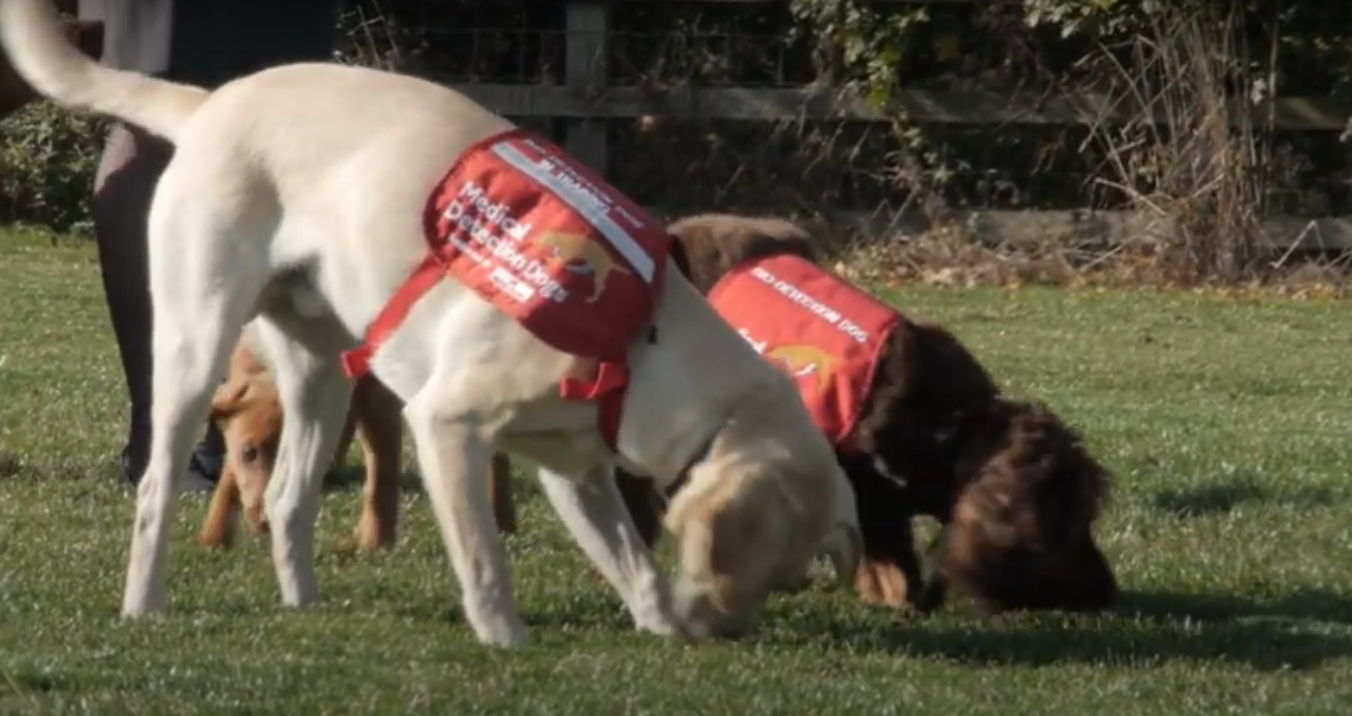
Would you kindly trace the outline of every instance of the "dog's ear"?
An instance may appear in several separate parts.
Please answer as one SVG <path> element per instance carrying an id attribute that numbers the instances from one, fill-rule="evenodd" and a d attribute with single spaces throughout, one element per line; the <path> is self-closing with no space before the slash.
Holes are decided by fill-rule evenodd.
<path id="1" fill-rule="evenodd" d="M 250 390 L 251 380 L 231 380 L 218 387 L 213 396 L 210 414 L 210 419 L 217 422 L 228 419 L 234 415 L 241 409 Z"/>
<path id="2" fill-rule="evenodd" d="M 714 512 L 710 521 L 711 541 L 709 555 L 709 565 L 715 574 L 736 574 L 744 568 L 743 562 L 748 558 L 744 547 L 760 540 L 769 520 L 758 510 L 745 509 L 744 501 L 734 498 L 723 503 L 720 510 Z"/>
<path id="3" fill-rule="evenodd" d="M 267 366 L 259 356 L 249 349 L 246 343 L 240 342 L 231 356 L 230 371 L 231 376 L 240 375 L 245 376 L 266 374 L 270 371 Z"/>
<path id="4" fill-rule="evenodd" d="M 1026 508 L 1015 495 L 1013 486 L 1003 481 L 988 479 L 977 481 L 964 489 L 953 506 L 954 529 L 968 530 L 973 536 L 980 536 L 975 544 L 982 544 L 1002 550 L 1014 548 L 1020 541 L 1019 521 L 1026 518 L 1022 513 Z"/>
<path id="5" fill-rule="evenodd" d="M 783 526 L 762 508 L 764 504 L 753 497 L 735 492 L 732 481 L 725 481 L 713 489 L 696 491 L 686 488 L 672 501 L 665 519 L 668 530 L 677 539 L 681 565 L 685 575 L 708 590 L 704 596 L 714 608 L 726 615 L 740 612 L 747 600 L 754 600 L 759 594 L 744 591 L 749 584 L 753 589 L 768 588 L 769 575 L 780 566 L 768 557 L 782 541 Z M 698 469 L 718 469 L 706 466 Z"/>
<path id="6" fill-rule="evenodd" d="M 1090 455 L 1077 431 L 1062 422 L 1042 403 L 1007 402 L 1007 407 L 1011 415 L 1008 425 L 1006 449 L 992 461 L 992 466 L 1003 472 L 1007 481 L 1018 484 L 1027 491 L 1026 507 L 1033 511 L 1042 539 L 1058 545 L 1070 545 L 1088 537 L 1091 524 L 1096 520 L 1106 499 L 1109 479 L 1107 471 Z"/>

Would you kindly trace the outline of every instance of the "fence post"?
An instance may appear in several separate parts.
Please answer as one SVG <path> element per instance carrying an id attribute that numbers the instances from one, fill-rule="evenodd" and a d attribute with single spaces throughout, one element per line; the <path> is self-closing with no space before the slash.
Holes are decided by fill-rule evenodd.
<path id="1" fill-rule="evenodd" d="M 608 3 L 591 0 L 581 0 L 568 3 L 566 10 L 566 37 L 565 80 L 571 91 L 587 96 L 596 96 L 604 92 L 608 79 L 608 62 L 607 47 L 609 19 Z M 565 147 L 570 154 L 603 176 L 607 174 L 608 160 L 606 124 L 604 119 L 568 119 L 565 125 Z"/>

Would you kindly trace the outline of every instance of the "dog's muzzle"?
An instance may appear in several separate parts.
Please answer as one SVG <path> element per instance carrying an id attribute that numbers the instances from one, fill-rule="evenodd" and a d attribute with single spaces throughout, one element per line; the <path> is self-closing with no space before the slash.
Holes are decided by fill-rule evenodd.
<path id="1" fill-rule="evenodd" d="M 755 627 L 755 609 L 746 610 L 742 613 L 731 613 L 720 608 L 713 599 L 710 591 L 702 588 L 683 575 L 677 580 L 673 594 L 673 608 L 685 634 L 692 639 L 699 641 L 713 639 L 734 640 L 743 638 L 751 634 Z"/>

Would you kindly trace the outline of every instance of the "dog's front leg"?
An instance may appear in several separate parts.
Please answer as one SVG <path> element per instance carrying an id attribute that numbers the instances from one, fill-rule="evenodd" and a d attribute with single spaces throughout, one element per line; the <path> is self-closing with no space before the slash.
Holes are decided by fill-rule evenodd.
<path id="1" fill-rule="evenodd" d="M 620 492 L 609 468 L 602 468 L 574 479 L 553 472 L 541 466 L 538 476 L 545 494 L 581 549 L 621 596 L 630 612 L 638 629 L 665 635 L 680 635 L 679 623 L 672 608 L 667 580 L 657 566 L 647 545 L 637 529 L 621 498 Z"/>
<path id="2" fill-rule="evenodd" d="M 239 513 L 242 506 L 237 476 L 234 471 L 227 465 L 220 477 L 212 497 L 200 536 L 201 542 L 208 547 L 217 548 L 228 548 L 233 545 Z"/>
<path id="3" fill-rule="evenodd" d="M 505 647 L 524 646 L 528 641 L 528 632 L 518 613 L 506 551 L 493 517 L 485 475 L 490 467 L 492 451 L 471 420 L 449 407 L 446 397 L 468 393 L 434 380 L 432 385 L 442 385 L 443 389 L 428 386 L 408 403 L 404 413 L 414 440 L 423 479 L 443 540 L 462 590 L 462 608 L 480 643 Z"/>
<path id="4" fill-rule="evenodd" d="M 856 589 L 864 601 L 906 613 L 920 610 L 919 603 L 925 585 L 915 545 L 915 538 L 909 515 L 893 515 L 886 519 L 873 519 L 868 523 L 865 541 L 864 560 L 858 566 L 854 580 Z"/>
<path id="5" fill-rule="evenodd" d="M 925 560 L 928 572 L 922 582 L 923 586 L 920 594 L 916 599 L 916 609 L 922 613 L 932 612 L 940 607 L 947 597 L 949 579 L 944 566 L 944 552 L 950 524 L 945 522 L 925 549 Z"/>
<path id="6" fill-rule="evenodd" d="M 224 371 L 240 323 L 231 323 L 228 306 L 213 296 L 175 303 L 156 297 L 155 308 L 152 431 L 149 459 L 137 491 L 136 512 L 121 610 L 122 616 L 137 617 L 163 612 L 167 607 L 167 564 L 172 525 L 193 445 L 207 419 L 213 390 Z M 161 279 L 166 270 L 152 271 L 152 280 Z"/>

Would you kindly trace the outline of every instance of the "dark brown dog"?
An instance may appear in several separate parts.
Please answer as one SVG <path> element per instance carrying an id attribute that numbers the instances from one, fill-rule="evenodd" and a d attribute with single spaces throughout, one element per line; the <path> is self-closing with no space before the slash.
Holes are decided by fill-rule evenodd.
<path id="1" fill-rule="evenodd" d="M 38 97 L 29 86 L 16 74 L 7 57 L 0 53 L 0 121 L 25 105 Z M 63 20 L 62 25 L 71 43 L 91 58 L 99 58 L 103 53 L 103 22 L 79 20 Z"/>
<path id="2" fill-rule="evenodd" d="M 855 583 L 866 600 L 900 608 L 932 609 L 942 601 L 948 580 L 969 594 L 983 611 L 1056 608 L 1071 610 L 1101 609 L 1112 604 L 1118 594 L 1115 580 L 1090 531 L 1108 494 L 1109 475 L 1085 450 L 1078 436 L 1043 406 L 1006 399 L 978 361 L 951 333 L 936 325 L 903 319 L 885 348 L 861 417 L 851 436 L 856 448 L 838 454 L 857 492 L 867 556 Z M 790 252 L 817 263 L 808 233 L 788 221 L 705 214 L 678 221 L 669 228 L 689 255 L 691 280 L 706 295 L 731 268 L 744 262 Z M 661 502 L 646 497 L 641 478 L 621 474 L 619 479 L 629 507 L 647 540 L 657 538 Z M 945 527 L 932 550 L 936 562 L 932 582 L 924 590 L 910 522 L 919 514 L 936 518 Z"/>

